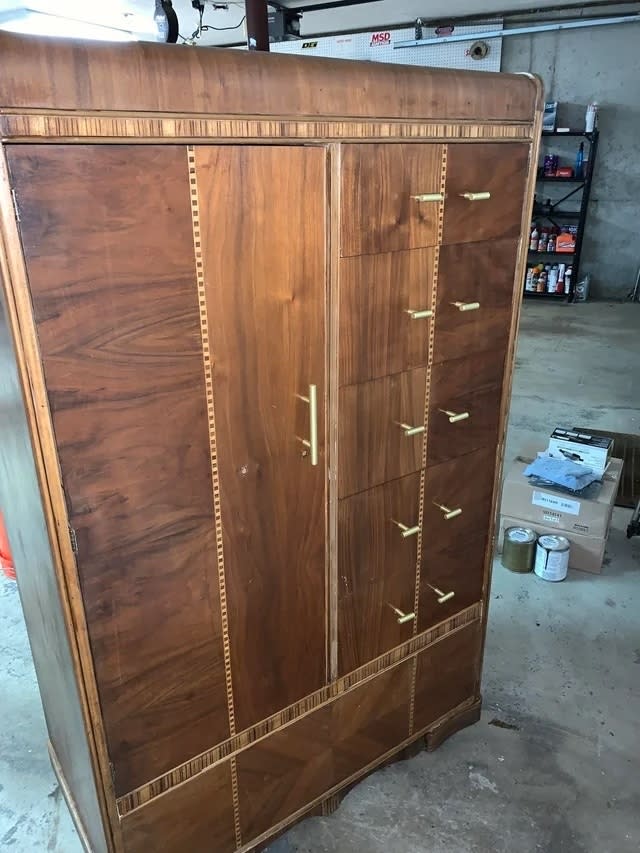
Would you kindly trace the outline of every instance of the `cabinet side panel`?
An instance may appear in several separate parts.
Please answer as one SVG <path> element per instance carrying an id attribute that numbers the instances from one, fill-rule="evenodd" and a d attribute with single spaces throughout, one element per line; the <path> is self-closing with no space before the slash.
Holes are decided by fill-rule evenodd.
<path id="1" fill-rule="evenodd" d="M 209 437 L 186 150 L 179 146 L 24 146 L 8 148 L 9 165 L 21 212 L 20 227 L 70 523 L 77 533 L 77 563 L 117 795 L 123 794 L 229 736 L 217 572 Z"/>
<path id="2" fill-rule="evenodd" d="M 4 297 L 0 288 L 0 501 L 6 522 L 18 579 L 18 585 L 46 719 L 50 739 L 75 802 L 76 814 L 95 853 L 107 853 L 107 845 L 101 819 L 90 754 L 69 642 L 43 510 L 25 412 L 7 320 Z"/>

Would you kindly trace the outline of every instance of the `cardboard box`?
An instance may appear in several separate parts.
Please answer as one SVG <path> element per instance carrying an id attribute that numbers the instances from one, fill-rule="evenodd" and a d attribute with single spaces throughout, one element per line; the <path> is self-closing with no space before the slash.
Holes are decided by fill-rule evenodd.
<path id="1" fill-rule="evenodd" d="M 567 429 L 556 428 L 551 435 L 548 446 L 549 455 L 557 459 L 568 459 L 589 468 L 600 477 L 604 474 L 611 456 L 614 441 L 609 437 L 589 434 Z"/>
<path id="2" fill-rule="evenodd" d="M 561 530 L 554 527 L 541 525 L 527 520 L 503 515 L 500 519 L 500 527 L 498 541 L 498 553 L 502 552 L 504 530 L 512 526 L 524 526 L 534 529 L 538 535 L 551 534 L 562 534 L 571 542 L 569 557 L 569 568 L 594 573 L 601 573 L 606 544 L 606 537 L 593 537 Z"/>

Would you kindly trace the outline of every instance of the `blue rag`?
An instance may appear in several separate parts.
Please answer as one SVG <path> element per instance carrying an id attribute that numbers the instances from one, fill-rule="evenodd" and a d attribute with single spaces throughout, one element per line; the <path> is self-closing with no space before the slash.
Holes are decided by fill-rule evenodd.
<path id="1" fill-rule="evenodd" d="M 535 476 L 562 487 L 575 491 L 585 488 L 593 482 L 600 479 L 591 469 L 571 461 L 556 459 L 546 455 L 540 455 L 525 469 L 524 475 L 528 477 Z"/>

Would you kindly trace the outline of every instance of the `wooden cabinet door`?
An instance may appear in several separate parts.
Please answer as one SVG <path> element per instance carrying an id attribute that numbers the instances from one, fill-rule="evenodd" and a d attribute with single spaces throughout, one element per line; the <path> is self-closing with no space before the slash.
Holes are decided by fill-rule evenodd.
<path id="1" fill-rule="evenodd" d="M 244 729 L 321 687 L 326 681 L 325 551 L 326 481 L 325 430 L 326 150 L 318 147 L 201 146 L 194 152 L 199 207 L 203 273 L 209 324 L 224 564 L 228 604 L 230 647 L 236 728 Z M 314 425 L 318 438 L 318 464 L 302 440 L 309 441 Z M 310 385 L 317 389 L 317 414 L 312 411 Z"/>
<path id="2" fill-rule="evenodd" d="M 443 244 L 483 241 L 492 238 L 519 238 L 530 148 L 528 143 L 454 143 L 447 146 L 446 198 L 444 210 Z"/>
<path id="3" fill-rule="evenodd" d="M 442 246 L 439 257 L 436 316 L 435 323 L 434 359 L 436 363 L 488 350 L 506 349 L 510 330 L 514 289 L 514 279 L 517 250 L 517 241 L 508 239 L 481 243 L 471 243 Z"/>
<path id="4" fill-rule="evenodd" d="M 441 191 L 442 145 L 414 143 L 347 144 L 342 146 L 341 217 L 341 255 L 348 256 L 396 251 L 437 245 L 438 240 L 438 222 L 441 204 L 436 197 Z M 429 195 L 434 198 L 415 198 Z"/>
<path id="5" fill-rule="evenodd" d="M 340 264 L 339 349 L 339 376 L 340 386 L 385 376 L 427 364 L 433 308 L 431 302 L 434 249 L 416 250 L 372 255 L 343 259 Z"/>
<path id="6" fill-rule="evenodd" d="M 217 562 L 207 405 L 186 149 L 180 146 L 126 145 L 19 145 L 7 149 L 13 184 L 20 200 L 22 240 L 69 517 L 77 538 L 77 565 L 116 793 L 120 796 L 229 737 Z"/>

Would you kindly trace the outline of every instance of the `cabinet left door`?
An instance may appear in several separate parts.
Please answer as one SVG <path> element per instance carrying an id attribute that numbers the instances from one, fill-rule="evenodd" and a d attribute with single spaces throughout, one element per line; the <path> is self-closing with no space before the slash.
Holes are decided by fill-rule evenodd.
<path id="1" fill-rule="evenodd" d="M 68 516 L 77 538 L 77 567 L 116 794 L 126 794 L 320 686 L 326 681 L 324 375 L 325 356 L 326 152 L 319 148 L 152 145 L 8 145 L 10 176 L 20 208 L 20 229 Z"/>

